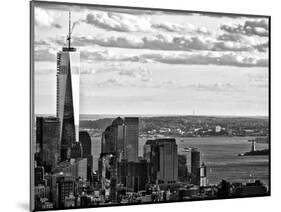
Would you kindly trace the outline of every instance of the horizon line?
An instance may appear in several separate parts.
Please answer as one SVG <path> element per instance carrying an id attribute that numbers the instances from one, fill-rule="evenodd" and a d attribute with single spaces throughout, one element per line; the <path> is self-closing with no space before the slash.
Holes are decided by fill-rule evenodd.
<path id="1" fill-rule="evenodd" d="M 240 115 L 234 114 L 236 115 L 226 114 L 148 114 L 141 114 L 133 113 L 125 114 L 117 113 L 107 114 L 83 113 L 84 114 L 79 114 L 79 116 L 96 116 L 133 116 L 150 117 L 154 116 L 154 117 L 177 116 L 207 116 L 226 117 L 269 117 L 269 115 L 262 114 L 260 115 Z M 46 113 L 38 113 L 33 115 L 37 116 L 40 115 L 45 115 L 56 116 L 56 114 Z"/>

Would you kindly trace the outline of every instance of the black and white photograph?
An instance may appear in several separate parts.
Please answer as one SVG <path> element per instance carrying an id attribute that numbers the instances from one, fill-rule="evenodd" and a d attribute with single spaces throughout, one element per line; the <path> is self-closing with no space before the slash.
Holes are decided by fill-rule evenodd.
<path id="1" fill-rule="evenodd" d="M 195 11 L 133 7 L 35 1 L 30 2 L 31 40 L 31 164 L 30 204 L 33 211 L 52 210 L 191 201 L 270 196 L 271 192 L 270 171 L 270 153 L 271 149 L 270 128 L 270 16 L 262 15 Z"/>

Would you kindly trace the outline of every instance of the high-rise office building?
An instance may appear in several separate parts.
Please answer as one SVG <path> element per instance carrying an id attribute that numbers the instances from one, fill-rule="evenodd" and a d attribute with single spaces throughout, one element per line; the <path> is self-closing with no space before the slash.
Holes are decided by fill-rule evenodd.
<path id="1" fill-rule="evenodd" d="M 178 179 L 178 161 L 177 146 L 176 142 L 174 138 L 162 138 L 164 139 L 148 140 L 145 145 L 144 159 L 148 160 L 151 164 L 150 173 L 151 171 L 151 181 L 155 183 L 173 183 L 177 181 Z"/>
<path id="2" fill-rule="evenodd" d="M 160 164 L 160 170 L 158 178 L 164 183 L 173 183 L 177 181 L 178 177 L 178 164 L 177 145 L 175 139 L 157 139 L 159 140 L 159 144 Z"/>
<path id="3" fill-rule="evenodd" d="M 101 152 L 99 160 L 99 179 L 103 182 L 109 182 L 109 188 L 106 183 L 102 185 L 103 188 L 108 189 L 109 195 L 112 201 L 117 201 L 116 188 L 117 182 L 119 182 L 118 177 L 118 162 L 125 160 L 129 162 L 138 162 L 138 143 L 139 129 L 138 118 L 127 118 L 123 119 L 119 117 L 112 121 L 112 124 L 108 126 L 102 134 L 101 145 Z M 135 172 L 133 171 L 132 177 L 127 179 L 134 179 Z M 135 181 L 129 185 L 133 187 Z M 139 182 L 143 185 L 142 181 Z"/>
<path id="4" fill-rule="evenodd" d="M 58 118 L 54 117 L 37 117 L 36 120 L 36 143 L 40 146 L 39 151 L 39 159 L 38 164 L 44 166 L 46 172 L 50 172 L 56 166 L 60 159 L 60 144 L 59 140 L 60 136 L 60 122 Z"/>
<path id="5" fill-rule="evenodd" d="M 186 164 L 188 173 L 191 173 L 191 152 L 192 148 L 181 148 L 180 150 L 179 148 L 179 153 L 180 155 L 184 155 L 186 158 Z"/>
<path id="6" fill-rule="evenodd" d="M 178 180 L 182 182 L 186 182 L 188 179 L 188 174 L 187 163 L 187 159 L 186 155 L 178 155 Z"/>
<path id="7" fill-rule="evenodd" d="M 79 134 L 79 139 L 82 146 L 82 158 L 87 158 L 87 173 L 88 179 L 92 180 L 91 179 L 91 177 L 93 170 L 93 157 L 91 152 L 92 150 L 91 145 L 92 147 L 91 138 L 88 132 L 86 131 L 80 131 Z"/>
<path id="8" fill-rule="evenodd" d="M 68 46 L 62 48 L 62 51 L 57 52 L 57 104 L 56 102 L 57 110 L 57 116 L 60 121 L 60 131 L 61 153 L 61 160 L 63 161 L 70 158 L 71 144 L 79 141 L 79 95 L 80 65 L 80 54 L 75 48 L 71 47 L 71 33 L 69 30 L 68 41 Z M 70 31 L 70 25 L 69 28 Z"/>
<path id="9" fill-rule="evenodd" d="M 123 159 L 125 156 L 125 143 L 124 130 L 125 132 L 124 120 L 119 117 L 114 120 L 113 119 L 112 126 L 114 130 L 115 134 L 116 152 L 117 150 L 118 154 L 117 156 L 119 160 Z"/>
<path id="10" fill-rule="evenodd" d="M 137 162 L 138 160 L 138 148 L 139 126 L 139 119 L 134 117 L 127 117 L 126 116 L 124 120 L 119 117 L 114 119 L 111 125 L 106 128 L 102 135 L 102 143 L 101 152 L 104 154 L 115 154 L 115 155 L 119 161 L 123 159 L 127 159 L 128 161 Z"/>
<path id="11" fill-rule="evenodd" d="M 195 148 L 193 148 L 191 152 L 191 173 L 192 177 L 191 182 L 196 185 L 200 185 L 200 174 L 201 158 L 201 154 L 199 150 Z"/>
<path id="12" fill-rule="evenodd" d="M 125 117 L 124 121 L 125 129 L 125 159 L 127 159 L 129 161 L 137 162 L 138 160 L 138 148 L 139 130 L 139 118 L 137 117 Z"/>
<path id="13" fill-rule="evenodd" d="M 86 131 L 80 131 L 79 134 L 79 140 L 82 146 L 82 157 L 86 157 L 91 155 L 91 138 L 88 132 Z"/>
<path id="14" fill-rule="evenodd" d="M 102 135 L 102 153 L 105 154 L 115 154 L 118 159 L 124 158 L 124 124 L 123 120 L 119 117 L 115 119 L 114 119 L 111 125 L 106 128 Z"/>

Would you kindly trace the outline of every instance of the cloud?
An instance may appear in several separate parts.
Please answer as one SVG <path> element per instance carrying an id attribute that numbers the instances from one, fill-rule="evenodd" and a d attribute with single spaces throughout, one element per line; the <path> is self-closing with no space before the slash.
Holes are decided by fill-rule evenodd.
<path id="1" fill-rule="evenodd" d="M 268 81 L 268 76 L 267 72 L 263 72 L 265 73 L 250 73 L 247 75 L 250 82 L 255 82 L 257 83 L 264 82 Z"/>
<path id="2" fill-rule="evenodd" d="M 255 51 L 266 52 L 268 49 L 266 45 L 267 42 L 258 40 L 248 36 L 254 33 L 262 35 L 262 30 L 268 30 L 266 19 L 248 20 L 241 24 L 225 24 L 220 27 L 223 33 L 216 37 L 215 34 L 204 27 L 196 27 L 189 23 L 181 24 L 166 22 L 152 23 L 150 16 L 142 15 L 133 15 L 124 13 L 120 13 L 99 11 L 92 11 L 87 14 L 85 20 L 79 20 L 77 23 L 85 22 L 93 26 L 107 30 L 122 32 L 142 32 L 141 34 L 136 33 L 132 34 L 118 33 L 114 35 L 110 34 L 108 35 L 104 34 L 84 36 L 73 36 L 73 45 L 80 46 L 97 45 L 107 47 L 137 49 L 165 50 L 172 51 L 192 51 L 197 50 L 220 51 Z M 51 42 L 61 45 L 64 39 L 66 38 L 59 37 L 48 40 L 50 41 L 36 41 L 38 45 L 46 45 Z M 151 32 L 145 34 L 144 32 Z M 167 32 L 174 32 L 172 33 L 165 33 Z"/>
<path id="3" fill-rule="evenodd" d="M 220 29 L 227 32 L 232 33 L 242 34 L 250 36 L 253 36 L 268 37 L 269 31 L 268 24 L 268 20 L 266 19 L 257 19 L 255 20 L 248 20 L 246 21 L 242 24 L 225 24 L 221 25 Z"/>
<path id="4" fill-rule="evenodd" d="M 127 87 L 148 88 L 155 88 L 157 89 L 162 88 L 167 88 L 172 89 L 170 88 L 179 89 L 191 89 L 195 91 L 210 92 L 237 92 L 241 91 L 231 83 L 214 83 L 206 84 L 208 83 L 188 84 L 184 84 L 174 80 L 154 81 L 149 82 L 137 83 L 133 83 L 130 81 L 123 80 L 123 81 L 117 78 L 110 78 L 110 79 L 100 82 L 96 83 L 97 86 L 102 87 Z"/>
<path id="5" fill-rule="evenodd" d="M 260 39 L 258 40 L 248 36 L 242 34 L 232 33 L 223 33 L 219 35 L 218 34 L 217 39 L 223 41 L 222 43 L 226 44 L 231 43 L 241 47 L 245 47 L 245 51 L 253 51 L 264 52 L 268 52 L 269 45 L 268 41 L 263 41 L 266 39 Z"/>
<path id="6" fill-rule="evenodd" d="M 118 72 L 119 75 L 124 76 L 140 79 L 143 81 L 151 81 L 151 78 L 152 72 L 145 67 L 140 67 L 136 68 L 128 69 L 123 69 L 123 68 L 120 70 Z"/>
<path id="7" fill-rule="evenodd" d="M 123 54 L 110 50 L 97 50 L 93 51 L 84 49 L 80 53 L 82 61 L 90 63 L 103 61 L 120 62 L 125 62 L 123 61 L 132 62 L 149 63 L 154 62 L 168 64 L 195 65 L 224 65 L 228 66 L 251 67 L 268 67 L 268 59 L 266 55 L 260 54 L 250 53 L 244 52 L 233 52 L 229 51 L 223 52 L 201 51 L 191 52 L 177 52 L 171 51 L 168 52 L 160 51 L 156 53 L 128 54 L 123 53 Z M 35 50 L 35 61 L 56 61 L 56 50 L 48 47 L 49 48 L 39 48 Z"/>
<path id="8" fill-rule="evenodd" d="M 226 37 L 229 35 L 222 35 L 218 37 L 218 39 L 207 36 L 202 36 L 198 35 L 196 36 L 174 35 L 159 33 L 158 34 L 142 36 L 128 36 L 124 35 L 112 36 L 101 35 L 93 36 L 73 36 L 73 45 L 77 46 L 81 46 L 98 45 L 104 47 L 106 47 L 136 49 L 164 50 L 171 51 L 192 51 L 197 50 L 220 51 L 258 51 L 265 52 L 268 47 L 265 43 L 253 42 L 249 40 L 243 39 L 237 40 L 233 37 Z M 36 41 L 36 44 L 45 45 L 52 43 L 56 45 L 62 45 L 63 37 L 59 37 L 55 38 L 51 38 L 43 41 Z"/>
<path id="9" fill-rule="evenodd" d="M 168 81 L 163 81 L 157 84 L 158 83 L 154 84 L 153 88 L 154 87 L 162 87 L 160 88 L 169 87 L 174 87 L 179 85 L 177 81 L 173 80 L 166 80 Z"/>
<path id="10" fill-rule="evenodd" d="M 251 67 L 267 67 L 268 63 L 267 59 L 262 57 L 257 56 L 238 53 L 228 52 L 215 53 L 211 52 L 204 52 L 200 53 L 191 53 L 169 54 L 145 54 L 140 56 L 139 59 L 140 61 L 144 61 L 147 59 L 156 62 L 168 64 L 194 65 L 223 65 L 228 66 Z"/>
<path id="11" fill-rule="evenodd" d="M 94 26 L 108 30 L 112 30 L 122 32 L 142 32 L 151 31 L 151 27 L 150 20 L 148 17 L 144 16 L 138 16 L 127 14 L 123 14 L 108 12 L 91 12 L 93 13 L 88 13 L 86 17 L 86 23 Z"/>
<path id="12" fill-rule="evenodd" d="M 222 33 L 224 34 L 220 34 L 217 38 L 219 39 L 217 40 L 230 41 L 237 42 L 241 42 L 244 38 L 241 34 L 237 34 L 227 33 Z"/>
<path id="13" fill-rule="evenodd" d="M 179 24 L 168 22 L 164 22 L 160 23 L 152 24 L 152 26 L 153 28 L 163 30 L 169 32 L 181 32 L 185 33 L 187 32 L 195 34 L 201 34 L 210 35 L 211 33 L 207 28 L 203 27 L 196 27 L 193 25 L 188 23 L 184 24 Z"/>
<path id="14" fill-rule="evenodd" d="M 104 87 L 102 86 L 109 87 L 119 87 L 125 85 L 125 84 L 118 79 L 114 78 L 115 79 L 111 78 L 105 81 L 96 83 L 97 87 L 98 86 Z"/>
<path id="15" fill-rule="evenodd" d="M 60 27 L 62 26 L 57 23 L 55 23 L 55 21 L 53 17 L 53 12 L 45 10 L 41 8 L 35 8 L 35 25 L 41 27 L 49 27 L 62 28 Z"/>
<path id="16" fill-rule="evenodd" d="M 80 69 L 80 74 L 81 74 L 89 75 L 94 74 L 98 72 L 94 69 L 82 69 L 81 71 Z"/>
<path id="17" fill-rule="evenodd" d="M 196 84 L 188 85 L 187 87 L 193 88 L 197 90 L 198 91 L 205 91 L 216 92 L 220 92 L 233 91 L 235 88 L 233 84 L 231 83 L 221 83 L 205 84 L 200 83 Z"/>
<path id="18" fill-rule="evenodd" d="M 152 80 L 151 78 L 152 74 L 152 73 L 148 68 L 140 66 L 138 67 L 129 68 L 125 66 L 120 64 L 117 65 L 113 64 L 109 64 L 111 65 L 100 67 L 102 68 L 94 69 L 88 69 L 80 72 L 83 74 L 95 74 L 110 73 L 114 73 L 120 76 L 121 77 L 126 77 L 131 78 L 138 79 L 142 81 L 148 82 Z"/>
<path id="19" fill-rule="evenodd" d="M 250 85 L 251 87 L 262 88 L 268 88 L 268 83 L 266 82 L 262 83 L 251 83 Z"/>
<path id="20" fill-rule="evenodd" d="M 164 52 L 158 53 L 142 54 L 138 55 L 120 54 L 114 54 L 114 52 L 106 50 L 101 52 L 87 52 L 83 53 L 84 60 L 97 61 L 95 60 L 110 61 L 126 61 L 147 63 L 148 62 L 155 62 L 167 64 L 195 65 L 224 65 L 228 66 L 251 67 L 268 67 L 268 58 L 259 55 L 242 53 L 240 52 L 236 53 L 232 52 L 200 52 L 192 53 L 194 52 L 186 53 Z"/>
<path id="21" fill-rule="evenodd" d="M 268 78 L 268 73 L 266 72 L 262 72 L 264 73 L 250 73 L 246 76 L 248 76 L 249 84 L 251 87 L 260 88 L 268 88 L 269 79 Z"/>
<path id="22" fill-rule="evenodd" d="M 111 12 L 97 11 L 92 11 L 87 14 L 86 18 L 85 23 L 92 25 L 94 27 L 98 27 L 107 30 L 122 32 L 156 32 L 160 30 L 167 32 L 187 33 L 198 34 L 203 34 L 208 35 L 212 33 L 204 27 L 196 27 L 189 23 L 183 24 L 179 24 L 168 22 L 152 23 L 151 18 L 147 14 L 143 15 L 130 14 L 118 13 L 110 11 Z"/>
<path id="23" fill-rule="evenodd" d="M 255 45 L 255 48 L 260 52 L 268 52 L 269 44 L 268 40 L 267 42 Z"/>
<path id="24" fill-rule="evenodd" d="M 238 91 L 240 91 L 231 83 L 212 83 L 208 84 L 206 83 L 190 84 L 186 84 L 180 83 L 176 81 L 172 80 L 167 80 L 169 81 L 155 82 L 152 84 L 146 84 L 145 87 L 160 88 L 175 88 L 188 89 L 192 89 L 198 91 L 219 92 Z"/>
<path id="25" fill-rule="evenodd" d="M 109 12 L 114 13 L 128 14 L 133 15 L 159 15 L 163 14 L 163 11 L 159 11 L 144 9 L 133 9 L 125 8 L 107 7 L 90 7 L 87 9 L 95 11 Z"/>
<path id="26" fill-rule="evenodd" d="M 36 61 L 48 61 L 55 62 L 56 60 L 56 54 L 57 54 L 55 50 L 53 48 L 47 47 L 49 48 L 35 48 L 34 55 L 35 62 Z"/>

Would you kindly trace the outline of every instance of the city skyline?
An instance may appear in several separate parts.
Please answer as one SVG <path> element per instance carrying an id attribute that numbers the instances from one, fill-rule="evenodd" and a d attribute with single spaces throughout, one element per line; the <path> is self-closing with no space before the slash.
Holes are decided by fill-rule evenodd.
<path id="1" fill-rule="evenodd" d="M 42 114 L 55 114 L 55 90 L 56 53 L 64 43 L 67 32 L 67 26 L 68 10 L 72 10 L 73 23 L 76 23 L 73 33 L 73 43 L 81 53 L 81 71 L 80 114 L 134 114 L 193 115 L 268 116 L 268 27 L 267 19 L 238 16 L 208 16 L 208 14 L 192 13 L 175 14 L 158 11 L 145 11 L 137 10 L 133 12 L 126 9 L 114 9 L 80 6 L 55 6 L 42 4 L 35 8 L 35 106 L 35 113 Z"/>
<path id="2" fill-rule="evenodd" d="M 33 116 L 36 120 L 31 152 L 32 156 L 31 187 L 31 210 L 38 210 L 97 207 L 111 205 L 120 205 L 218 199 L 242 197 L 270 196 L 270 129 L 268 116 L 268 83 L 268 19 L 228 15 L 213 15 L 201 13 L 159 11 L 113 8 L 56 5 L 40 3 L 34 3 L 35 60 L 34 103 L 35 110 Z M 58 36 L 59 30 L 68 32 L 62 36 Z M 201 111 L 204 115 L 217 114 L 213 116 L 200 116 Z M 58 9 L 60 13 L 52 12 Z"/>

